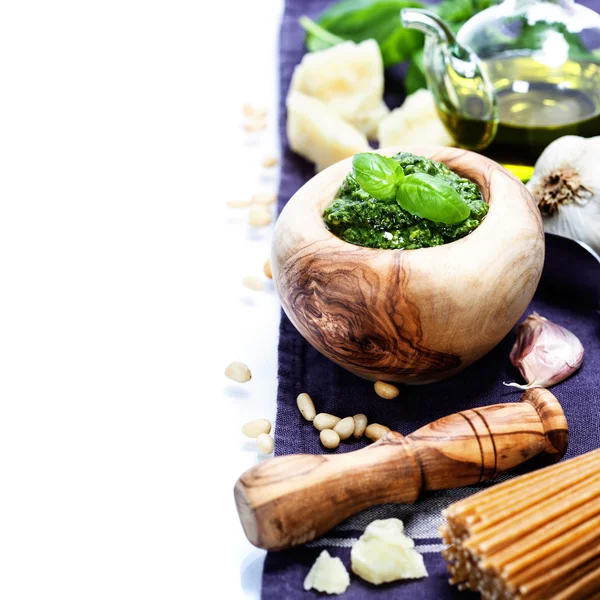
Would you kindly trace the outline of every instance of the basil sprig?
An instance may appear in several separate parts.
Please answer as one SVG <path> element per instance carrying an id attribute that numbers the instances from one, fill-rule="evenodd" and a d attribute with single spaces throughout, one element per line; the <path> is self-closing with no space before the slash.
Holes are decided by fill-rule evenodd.
<path id="1" fill-rule="evenodd" d="M 354 156 L 352 163 L 353 175 L 356 180 L 362 189 L 378 200 L 385 201 L 390 201 L 396 198 L 398 187 L 404 178 L 404 173 L 402 167 L 393 159 L 374 153 L 361 153 Z"/>
<path id="2" fill-rule="evenodd" d="M 400 207 L 413 215 L 435 222 L 451 225 L 464 221 L 470 214 L 470 207 L 457 191 L 442 179 L 425 173 L 415 173 L 405 177 L 402 167 L 393 159 L 374 153 L 362 153 L 354 156 L 352 165 L 354 177 L 364 191 L 377 200 L 384 201 L 396 200 Z"/>
<path id="3" fill-rule="evenodd" d="M 451 225 L 464 221 L 470 214 L 469 206 L 456 190 L 443 180 L 425 173 L 415 173 L 406 177 L 397 192 L 396 200 L 403 209 L 416 216 L 433 221 Z"/>

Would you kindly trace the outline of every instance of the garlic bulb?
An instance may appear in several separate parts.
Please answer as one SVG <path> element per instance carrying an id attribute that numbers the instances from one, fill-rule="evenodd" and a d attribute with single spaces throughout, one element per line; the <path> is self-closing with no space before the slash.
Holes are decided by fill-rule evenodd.
<path id="1" fill-rule="evenodd" d="M 600 153 L 600 137 L 586 138 L 575 136 L 564 136 L 551 143 L 544 151 L 536 163 L 534 173 L 527 186 L 537 203 L 543 216 L 545 231 L 584 242 L 600 254 Z"/>
<path id="2" fill-rule="evenodd" d="M 519 369 L 527 385 L 511 383 L 505 385 L 525 389 L 537 387 L 548 387 L 564 380 L 577 370 L 582 365 L 584 350 L 580 341 L 572 332 L 533 312 L 517 329 L 517 338 L 510 354 L 511 363 Z"/>

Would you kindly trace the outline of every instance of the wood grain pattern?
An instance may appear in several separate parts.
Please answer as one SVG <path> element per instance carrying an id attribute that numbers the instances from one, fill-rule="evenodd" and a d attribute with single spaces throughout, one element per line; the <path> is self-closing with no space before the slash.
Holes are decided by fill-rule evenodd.
<path id="1" fill-rule="evenodd" d="M 293 455 L 271 459 L 251 468 L 238 479 L 234 493 L 239 516 L 248 539 L 256 546 L 270 550 L 277 550 L 304 543 L 319 536 L 354 513 L 374 505 L 385 503 L 414 503 L 422 490 L 435 490 L 468 485 L 492 478 L 542 453 L 547 453 L 551 461 L 563 456 L 566 450 L 568 433 L 566 420 L 557 399 L 548 390 L 530 390 L 524 393 L 520 403 L 506 403 L 468 410 L 445 417 L 425 426 L 406 437 L 391 431 L 379 441 L 361 450 L 339 454 L 317 455 Z"/>
<path id="2" fill-rule="evenodd" d="M 292 455 L 269 460 L 246 472 L 237 482 L 234 491 L 238 512 L 248 539 L 258 547 L 275 550 L 304 543 L 321 535 L 333 526 L 356 512 L 373 505 L 394 502 L 413 503 L 421 490 L 421 474 L 419 466 L 405 438 L 400 433 L 390 432 L 378 442 L 360 451 L 336 455 Z"/>
<path id="3" fill-rule="evenodd" d="M 479 227 L 465 238 L 442 246 L 417 250 L 382 250 L 360 247 L 345 242 L 327 230 L 321 218 L 323 210 L 333 199 L 342 181 L 351 168 L 351 159 L 340 162 L 317 175 L 297 192 L 282 212 L 275 229 L 271 261 L 275 285 L 285 312 L 302 335 L 325 356 L 354 373 L 368 379 L 420 384 L 444 379 L 460 371 L 488 352 L 510 331 L 529 304 L 540 278 L 544 256 L 543 226 L 537 206 L 523 185 L 498 164 L 478 154 L 454 148 L 415 148 L 386 149 L 377 151 L 390 156 L 403 149 L 439 161 L 478 184 L 491 209 Z"/>

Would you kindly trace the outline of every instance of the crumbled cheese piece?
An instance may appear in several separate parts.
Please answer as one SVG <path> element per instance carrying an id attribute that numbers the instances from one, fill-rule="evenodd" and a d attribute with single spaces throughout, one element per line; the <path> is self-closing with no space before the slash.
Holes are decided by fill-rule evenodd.
<path id="1" fill-rule="evenodd" d="M 350 577 L 340 558 L 338 557 L 331 557 L 327 550 L 323 550 L 311 568 L 304 582 L 304 590 L 314 589 L 320 592 L 324 592 L 330 594 L 343 594 L 350 584 Z"/>
<path id="2" fill-rule="evenodd" d="M 288 114 L 287 121 L 287 133 L 290 145 L 294 151 L 315 163 L 316 169 L 319 171 L 345 158 L 370 149 L 366 137 L 353 127 L 342 119 L 326 105 L 317 99 L 298 92 L 288 94 L 287 103 Z"/>
<path id="3" fill-rule="evenodd" d="M 424 563 L 422 555 L 415 550 L 413 540 L 405 535 L 402 520 L 393 518 L 383 520 L 375 520 L 367 527 L 364 533 L 354 545 L 351 551 L 351 565 L 352 571 L 363 579 L 376 585 L 401 579 L 413 579 L 428 576 Z"/>
<path id="4" fill-rule="evenodd" d="M 378 132 L 378 139 L 381 147 L 387 147 L 413 145 L 422 146 L 450 146 L 454 144 L 453 139 L 446 130 L 438 115 L 432 94 L 427 90 L 421 89 L 407 97 L 402 106 L 393 110 L 390 114 L 379 123 Z"/>
<path id="5" fill-rule="evenodd" d="M 306 54 L 295 70 L 291 83 L 290 92 L 299 92 L 322 101 L 329 108 L 344 120 L 369 137 L 374 137 L 379 122 L 390 112 L 383 101 L 384 79 L 383 63 L 378 45 L 374 40 L 370 39 L 357 44 L 351 41 L 344 42 L 330 48 Z"/>

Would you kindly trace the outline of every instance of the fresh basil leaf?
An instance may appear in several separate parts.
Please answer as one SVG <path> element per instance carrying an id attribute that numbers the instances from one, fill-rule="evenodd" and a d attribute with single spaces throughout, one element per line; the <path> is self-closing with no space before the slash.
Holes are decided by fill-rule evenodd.
<path id="1" fill-rule="evenodd" d="M 369 39 L 375 39 L 379 45 L 385 67 L 389 66 L 407 59 L 414 51 L 423 45 L 423 35 L 414 30 L 403 28 L 400 21 L 399 14 L 402 8 L 415 7 L 419 8 L 424 5 L 417 0 L 342 0 L 324 11 L 317 20 L 317 25 L 324 30 L 337 37 L 356 42 L 360 42 Z M 307 48 L 311 51 L 322 48 L 322 41 L 317 34 L 309 31 L 306 40 Z"/>
<path id="2" fill-rule="evenodd" d="M 520 28 L 520 32 L 517 38 L 513 41 L 509 42 L 512 47 L 519 48 L 527 48 L 533 50 L 543 50 L 552 34 L 557 33 L 561 34 L 569 49 L 569 57 L 582 59 L 587 56 L 589 60 L 590 53 L 580 33 L 569 31 L 568 27 L 563 23 L 540 21 L 531 24 L 524 18 L 520 16 L 509 18 L 511 28 Z"/>
<path id="3" fill-rule="evenodd" d="M 353 175 L 363 190 L 379 201 L 393 200 L 396 196 L 398 186 L 404 178 L 404 173 L 402 167 L 393 159 L 374 153 L 361 153 L 354 156 L 352 163 Z"/>
<path id="4" fill-rule="evenodd" d="M 473 0 L 444 0 L 436 6 L 436 12 L 441 18 L 448 22 L 463 22 L 469 19 L 475 12 Z"/>
<path id="5" fill-rule="evenodd" d="M 457 224 L 466 219 L 470 214 L 470 209 L 467 203 L 454 188 L 441 179 L 424 173 L 415 173 L 405 177 L 398 189 L 396 199 L 400 207 L 412 214 L 431 221 L 449 224 Z"/>
<path id="6" fill-rule="evenodd" d="M 318 25 L 313 20 L 303 15 L 299 20 L 300 25 L 304 28 L 307 33 L 307 49 L 311 52 L 327 49 L 345 41 L 344 39 L 329 32 Z"/>
<path id="7" fill-rule="evenodd" d="M 404 82 L 404 86 L 406 94 L 411 94 L 422 88 L 427 88 L 426 78 L 425 78 L 423 62 L 423 50 L 421 49 L 414 53 L 413 54 L 405 75 Z"/>
<path id="8" fill-rule="evenodd" d="M 502 0 L 443 0 L 439 4 L 427 7 L 435 12 L 443 19 L 447 22 L 453 24 L 463 24 L 473 16 L 479 12 L 499 3 Z"/>
<path id="9" fill-rule="evenodd" d="M 387 67 L 404 61 L 412 55 L 412 53 L 422 47 L 424 42 L 424 37 L 422 33 L 418 31 L 399 27 L 380 44 L 380 49 L 385 67 Z"/>

